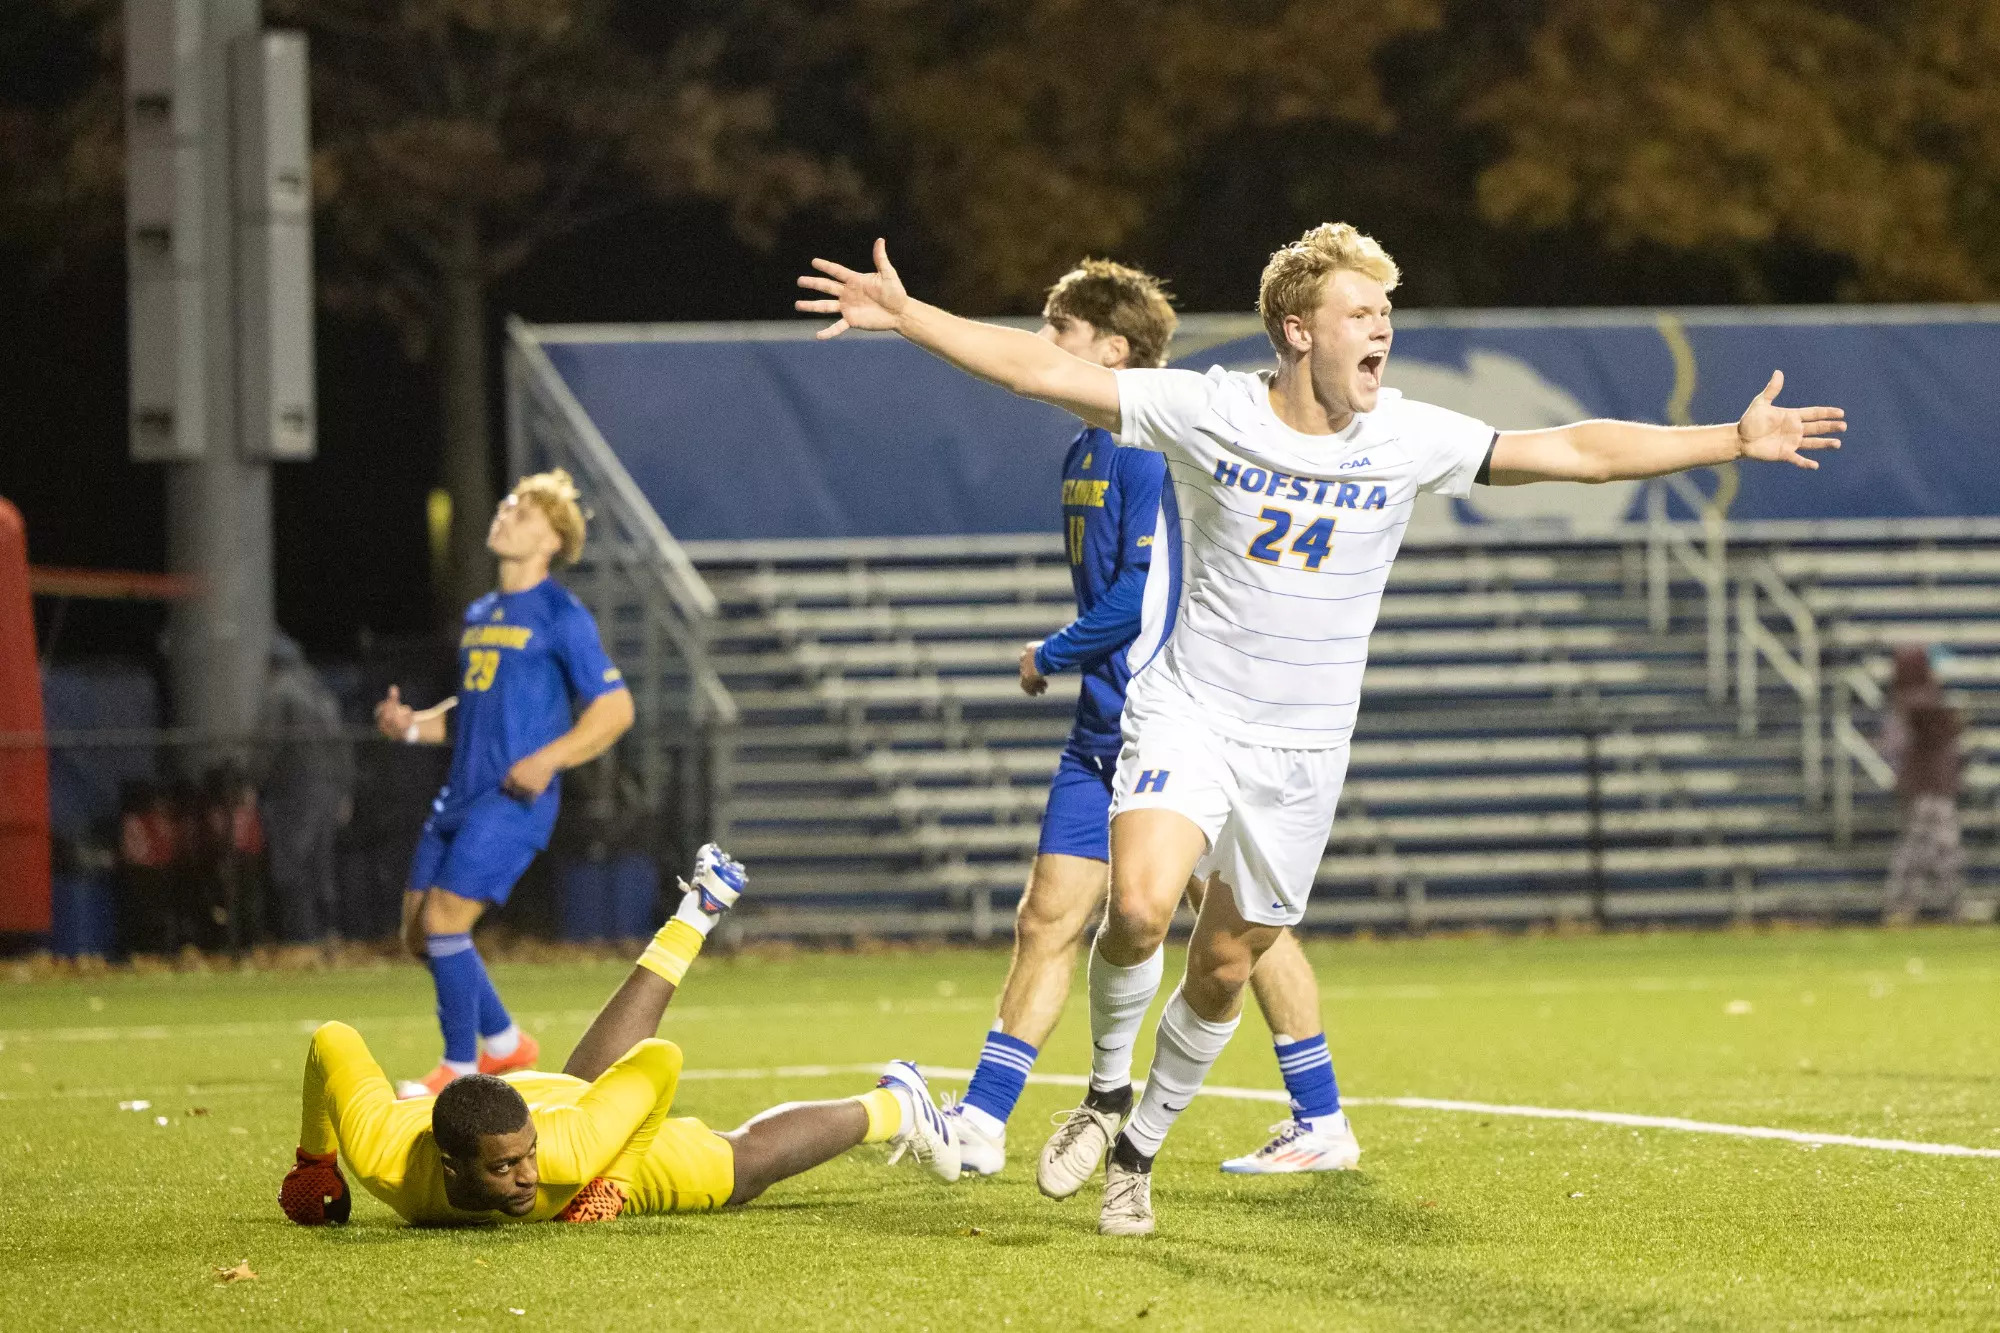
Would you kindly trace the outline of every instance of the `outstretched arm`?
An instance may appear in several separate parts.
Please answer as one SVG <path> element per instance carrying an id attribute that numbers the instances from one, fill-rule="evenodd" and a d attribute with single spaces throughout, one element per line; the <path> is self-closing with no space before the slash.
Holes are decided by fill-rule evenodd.
<path id="1" fill-rule="evenodd" d="M 1489 476 L 1493 485 L 1516 485 L 1548 480 L 1592 482 L 1646 478 L 1748 458 L 1816 469 L 1819 464 L 1807 452 L 1840 446 L 1838 435 L 1845 430 L 1844 410 L 1836 407 L 1780 408 L 1774 401 L 1783 386 L 1783 372 L 1777 371 L 1734 426 L 1672 427 L 1598 419 L 1547 430 L 1501 433 L 1494 447 Z"/>
<path id="2" fill-rule="evenodd" d="M 301 1129 L 296 1164 L 281 1186 L 280 1207 L 297 1223 L 308 1225 L 347 1221 L 352 1199 L 338 1169 L 337 1155 L 344 1147 L 353 1168 L 364 1178 L 380 1177 L 391 1167 L 398 1144 L 387 1131 L 388 1116 L 396 1101 L 393 1089 L 354 1028 L 334 1021 L 318 1028 L 310 1041 L 302 1089 Z"/>
<path id="3" fill-rule="evenodd" d="M 818 274 L 799 277 L 798 286 L 825 294 L 826 299 L 799 299 L 794 305 L 802 312 L 837 316 L 835 323 L 818 333 L 821 339 L 832 338 L 849 329 L 892 331 L 958 367 L 1017 394 L 1049 403 L 1116 434 L 1120 423 L 1117 379 L 1114 371 L 1069 354 L 1048 341 L 1026 331 L 968 320 L 910 297 L 888 258 L 885 239 L 874 242 L 874 272 L 859 272 L 825 259 L 811 261 Z"/>

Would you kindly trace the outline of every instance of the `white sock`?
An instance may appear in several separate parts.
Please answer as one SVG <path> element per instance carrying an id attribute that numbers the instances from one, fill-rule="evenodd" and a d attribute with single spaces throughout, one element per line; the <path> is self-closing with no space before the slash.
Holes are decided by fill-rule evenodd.
<path id="1" fill-rule="evenodd" d="M 1241 1016 L 1219 1023 L 1202 1019 L 1187 1003 L 1179 986 L 1166 1004 L 1157 1028 L 1155 1052 L 1146 1088 L 1123 1133 L 1133 1146 L 1148 1157 L 1156 1154 L 1179 1114 L 1186 1109 L 1237 1028 Z"/>
<path id="2" fill-rule="evenodd" d="M 486 1054 L 496 1059 L 504 1059 L 513 1055 L 518 1048 L 521 1036 L 518 1026 L 510 1023 L 508 1027 L 498 1034 L 481 1038 L 481 1042 Z"/>
<path id="3" fill-rule="evenodd" d="M 463 1076 L 478 1072 L 478 1066 L 476 1061 L 470 1062 L 460 1062 L 448 1060 L 444 1060 L 440 1062 L 452 1071 L 456 1076 Z"/>
<path id="4" fill-rule="evenodd" d="M 1093 1046 L 1091 1087 L 1097 1090 L 1110 1090 L 1130 1084 L 1133 1048 L 1145 1015 L 1163 978 L 1163 947 L 1134 967 L 1118 967 L 1104 960 L 1094 942 L 1089 958 L 1088 985 Z"/>
<path id="5" fill-rule="evenodd" d="M 999 1138 L 1004 1136 L 1006 1128 L 1005 1124 L 980 1107 L 961 1102 L 959 1106 L 959 1113 L 963 1119 L 971 1123 L 988 1137 Z"/>

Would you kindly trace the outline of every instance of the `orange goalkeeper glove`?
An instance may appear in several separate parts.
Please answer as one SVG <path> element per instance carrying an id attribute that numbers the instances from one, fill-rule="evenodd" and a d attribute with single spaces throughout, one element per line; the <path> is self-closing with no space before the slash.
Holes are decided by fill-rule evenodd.
<path id="1" fill-rule="evenodd" d="M 613 1220 L 620 1215 L 625 1202 L 624 1192 L 616 1182 L 604 1177 L 598 1177 L 587 1183 L 557 1215 L 554 1220 L 569 1223 L 589 1223 Z"/>
<path id="2" fill-rule="evenodd" d="M 338 1167 L 336 1153 L 312 1154 L 301 1148 L 296 1151 L 296 1166 L 284 1177 L 279 1198 L 283 1211 L 295 1223 L 307 1226 L 346 1222 L 350 1216 L 352 1197 Z"/>

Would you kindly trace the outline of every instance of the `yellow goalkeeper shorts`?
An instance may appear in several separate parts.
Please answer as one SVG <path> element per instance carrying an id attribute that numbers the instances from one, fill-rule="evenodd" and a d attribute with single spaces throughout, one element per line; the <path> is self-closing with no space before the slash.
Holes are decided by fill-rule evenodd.
<path id="1" fill-rule="evenodd" d="M 715 1210 L 726 1204 L 734 1188 L 734 1158 L 732 1145 L 697 1118 L 670 1118 L 662 1122 L 651 1145 L 640 1163 L 626 1192 L 625 1216 Z"/>

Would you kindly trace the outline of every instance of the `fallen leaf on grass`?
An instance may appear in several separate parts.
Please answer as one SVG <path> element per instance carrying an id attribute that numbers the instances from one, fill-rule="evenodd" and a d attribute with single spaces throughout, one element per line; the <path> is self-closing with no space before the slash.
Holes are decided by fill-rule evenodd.
<path id="1" fill-rule="evenodd" d="M 1585 1197 L 1582 1191 L 1572 1192 L 1568 1197 L 1572 1199 L 1580 1199 Z"/>
<path id="2" fill-rule="evenodd" d="M 1417 1205 L 1422 1208 L 1435 1208 L 1439 1206 L 1438 1201 L 1431 1199 L 1420 1199 Z"/>
<path id="3" fill-rule="evenodd" d="M 230 1284 L 243 1281 L 256 1280 L 258 1276 L 250 1267 L 246 1258 L 233 1267 L 217 1266 L 214 1271 L 216 1279 L 219 1283 Z"/>
<path id="4" fill-rule="evenodd" d="M 526 1312 L 524 1308 L 507 1307 L 507 1312 L 513 1315 L 519 1316 L 523 1316 Z"/>
<path id="5" fill-rule="evenodd" d="M 982 1236 L 984 1232 L 982 1228 L 975 1226 L 968 1226 L 960 1229 L 958 1235 L 974 1237 Z"/>
<path id="6" fill-rule="evenodd" d="M 203 1107 L 191 1107 L 188 1112 L 189 1116 L 204 1117 L 210 1114 L 209 1108 Z"/>

